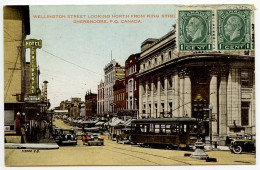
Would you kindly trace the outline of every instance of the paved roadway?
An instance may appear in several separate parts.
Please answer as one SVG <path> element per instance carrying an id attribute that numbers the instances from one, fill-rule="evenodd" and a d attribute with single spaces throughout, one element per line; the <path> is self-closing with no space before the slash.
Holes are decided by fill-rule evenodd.
<path id="1" fill-rule="evenodd" d="M 105 141 L 105 146 L 84 146 L 80 140 L 77 146 L 62 146 L 56 150 L 39 150 L 38 153 L 36 149 L 31 151 L 18 149 L 5 149 L 5 162 L 7 166 L 28 166 L 32 165 L 36 166 L 47 165 L 113 165 L 198 165 L 241 164 L 248 165 L 256 163 L 255 154 L 240 154 L 238 155 L 232 154 L 228 151 L 210 151 L 206 152 L 210 157 L 217 158 L 217 162 L 206 162 L 203 160 L 199 160 L 193 159 L 189 157 L 184 157 L 184 153 L 191 153 L 193 152 L 161 149 L 147 148 L 140 147 L 137 145 L 128 145 L 118 144 L 114 141 L 109 141 L 106 136 Z M 55 125 L 62 128 L 72 128 L 65 124 L 60 120 L 55 120 Z"/>

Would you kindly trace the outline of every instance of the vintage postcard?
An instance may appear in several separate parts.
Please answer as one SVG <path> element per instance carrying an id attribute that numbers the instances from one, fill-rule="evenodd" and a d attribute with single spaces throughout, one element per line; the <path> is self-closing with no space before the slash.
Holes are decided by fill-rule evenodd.
<path id="1" fill-rule="evenodd" d="M 5 166 L 11 167 L 24 166 L 128 166 L 132 165 L 141 166 L 147 165 L 152 166 L 168 165 L 172 166 L 209 165 L 256 165 L 256 123 L 255 70 L 255 6 L 251 4 L 233 4 L 159 5 L 3 5 L 4 85 L 4 144 Z"/>

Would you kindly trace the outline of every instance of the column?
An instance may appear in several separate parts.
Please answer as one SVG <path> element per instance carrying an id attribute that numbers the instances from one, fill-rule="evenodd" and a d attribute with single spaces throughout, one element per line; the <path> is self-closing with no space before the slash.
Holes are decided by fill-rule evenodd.
<path id="1" fill-rule="evenodd" d="M 184 105 L 186 113 L 184 114 L 187 114 L 188 117 L 191 117 L 191 82 L 190 77 L 186 76 L 184 80 L 184 86 L 185 84 L 184 89 Z"/>
<path id="2" fill-rule="evenodd" d="M 151 115 L 152 113 L 151 117 L 155 118 L 156 117 L 154 109 L 154 83 L 152 79 L 151 86 Z"/>
<path id="3" fill-rule="evenodd" d="M 160 85 L 161 87 L 160 77 L 158 77 L 157 82 L 157 89 L 158 87 L 157 94 L 157 106 L 158 110 L 157 108 L 158 112 L 156 117 L 159 117 L 161 110 L 161 89 Z"/>
<path id="4" fill-rule="evenodd" d="M 145 90 L 146 88 L 145 93 L 146 91 L 145 95 L 146 99 L 145 98 L 146 106 L 145 110 L 146 114 L 146 118 L 149 114 L 149 110 L 148 97 L 148 89 L 149 91 L 148 85 L 148 81 L 146 81 L 145 84 Z"/>
<path id="5" fill-rule="evenodd" d="M 165 110 L 164 108 L 165 112 L 169 113 L 167 112 L 169 112 L 168 99 L 168 80 L 166 75 L 164 79 L 165 89 L 165 102 L 164 106 Z"/>
<path id="6" fill-rule="evenodd" d="M 217 111 L 217 107 L 218 109 L 217 102 L 217 75 L 212 75 L 212 77 L 210 83 L 210 104 L 214 105 L 213 106 L 212 115 L 215 119 L 216 120 L 212 121 L 212 135 L 214 136 L 218 135 L 217 132 L 218 134 L 217 127 L 217 118 L 218 120 L 217 114 L 218 116 Z"/>
<path id="7" fill-rule="evenodd" d="M 139 80 L 139 114 L 140 118 L 142 115 L 143 101 L 143 91 L 142 84 Z"/>
<path id="8" fill-rule="evenodd" d="M 179 116 L 183 117 L 184 115 L 184 79 L 182 76 L 180 79 L 180 95 L 179 93 L 180 97 L 180 111 Z"/>
<path id="9" fill-rule="evenodd" d="M 219 131 L 220 137 L 224 137 L 227 133 L 227 78 L 226 76 L 222 76 L 221 78 L 219 90 Z M 222 141 L 222 144 L 224 144 L 224 141 Z M 221 139 L 224 140 L 224 138 Z"/>
<path id="10" fill-rule="evenodd" d="M 173 111 L 174 109 L 173 113 L 173 116 L 178 117 L 179 115 L 179 78 L 177 72 L 175 76 L 174 74 L 174 88 L 173 86 L 174 94 L 174 98 Z"/>

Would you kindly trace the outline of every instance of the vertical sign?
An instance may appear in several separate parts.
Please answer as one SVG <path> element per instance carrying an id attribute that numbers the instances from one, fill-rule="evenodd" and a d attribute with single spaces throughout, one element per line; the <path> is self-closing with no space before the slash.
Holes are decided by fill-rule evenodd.
<path id="1" fill-rule="evenodd" d="M 24 45 L 25 43 L 25 48 L 30 48 L 30 93 L 36 95 L 37 81 L 37 74 L 38 76 L 37 70 L 36 53 L 36 49 L 42 47 L 42 40 L 30 39 L 29 40 L 25 40 Z"/>

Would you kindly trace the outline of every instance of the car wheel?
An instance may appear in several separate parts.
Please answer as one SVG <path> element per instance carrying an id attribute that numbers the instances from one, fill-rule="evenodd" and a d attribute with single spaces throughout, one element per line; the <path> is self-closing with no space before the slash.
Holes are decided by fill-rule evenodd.
<path id="1" fill-rule="evenodd" d="M 232 149 L 235 154 L 240 154 L 242 151 L 242 147 L 240 146 L 234 146 L 233 149 Z"/>

